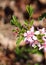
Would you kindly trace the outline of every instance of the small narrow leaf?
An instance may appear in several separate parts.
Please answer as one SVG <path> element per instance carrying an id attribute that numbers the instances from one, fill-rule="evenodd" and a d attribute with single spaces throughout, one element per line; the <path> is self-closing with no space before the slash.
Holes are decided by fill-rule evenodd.
<path id="1" fill-rule="evenodd" d="M 24 23 L 27 27 L 28 25 L 28 21 L 26 21 L 28 20 L 24 21 Z"/>
<path id="2" fill-rule="evenodd" d="M 17 40 L 16 44 L 19 44 L 23 39 L 24 41 L 24 37 L 22 36 L 20 36 Z"/>
<path id="3" fill-rule="evenodd" d="M 16 16 L 13 16 L 11 22 L 11 24 L 16 26 L 20 28 L 22 27 L 20 23 L 19 21 L 18 23 L 18 18 L 17 20 Z"/>
<path id="4" fill-rule="evenodd" d="M 33 25 L 34 21 L 35 20 L 31 20 L 30 23 L 31 27 Z"/>
<path id="5" fill-rule="evenodd" d="M 26 9 L 29 14 L 29 15 L 31 18 L 34 11 L 34 8 L 33 10 L 32 6 L 27 5 Z"/>

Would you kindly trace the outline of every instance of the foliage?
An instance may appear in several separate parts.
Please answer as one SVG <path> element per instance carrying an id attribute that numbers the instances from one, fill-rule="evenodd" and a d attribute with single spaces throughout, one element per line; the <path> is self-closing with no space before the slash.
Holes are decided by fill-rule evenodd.
<path id="1" fill-rule="evenodd" d="M 15 52 L 19 58 L 21 58 L 28 59 L 28 55 L 27 55 L 29 52 L 30 50 L 31 52 L 30 47 L 22 46 L 24 47 L 19 48 L 21 47 L 17 47 L 15 51 Z"/>
<path id="2" fill-rule="evenodd" d="M 24 37 L 23 36 L 19 36 L 16 43 L 16 44 L 20 45 L 19 44 L 23 39 L 24 41 Z"/>
<path id="3" fill-rule="evenodd" d="M 41 65 L 39 63 L 35 63 L 34 65 Z"/>
<path id="4" fill-rule="evenodd" d="M 33 10 L 32 6 L 27 5 L 26 8 L 27 12 L 28 12 L 30 17 L 32 17 L 34 9 Z"/>
<path id="5" fill-rule="evenodd" d="M 41 43 L 41 45 L 44 41 L 43 42 L 42 37 L 45 35 L 40 34 L 38 35 L 37 36 L 39 43 Z"/>
<path id="6" fill-rule="evenodd" d="M 16 16 L 13 16 L 11 22 L 11 24 L 16 26 L 17 27 L 21 28 L 22 27 L 20 23 L 19 21 L 18 23 L 18 18 L 17 20 Z"/>
<path id="7" fill-rule="evenodd" d="M 24 23 L 25 27 L 26 25 L 27 30 L 29 30 L 33 24 L 34 22 L 34 20 L 29 21 L 28 23 L 27 19 Z"/>
<path id="8" fill-rule="evenodd" d="M 40 16 L 39 16 L 38 20 L 43 20 L 41 19 L 46 18 L 46 13 L 44 13 Z"/>

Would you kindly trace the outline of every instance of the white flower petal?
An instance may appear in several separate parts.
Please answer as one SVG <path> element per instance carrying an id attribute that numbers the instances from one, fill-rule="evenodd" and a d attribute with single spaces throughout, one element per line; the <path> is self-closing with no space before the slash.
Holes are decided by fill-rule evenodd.
<path id="1" fill-rule="evenodd" d="M 34 38 L 32 39 L 37 40 L 37 37 L 35 36 L 32 37 Z"/>
<path id="2" fill-rule="evenodd" d="M 34 27 L 32 26 L 33 27 L 29 30 L 32 32 L 34 32 Z"/>
<path id="3" fill-rule="evenodd" d="M 30 34 L 30 31 L 27 31 L 27 34 Z"/>
<path id="4" fill-rule="evenodd" d="M 44 46 L 42 46 L 38 49 L 40 50 L 44 48 Z"/>
<path id="5" fill-rule="evenodd" d="M 45 42 L 46 40 L 45 36 L 44 35 L 42 38 Z"/>
<path id="6" fill-rule="evenodd" d="M 46 48 L 44 48 L 44 51 L 46 51 Z"/>
<path id="7" fill-rule="evenodd" d="M 43 28 L 42 31 L 43 34 L 45 32 L 45 28 Z"/>
<path id="8" fill-rule="evenodd" d="M 26 38 L 23 40 L 26 41 L 28 39 Z"/>
<path id="9" fill-rule="evenodd" d="M 27 36 L 27 33 L 24 33 L 24 36 Z"/>
<path id="10" fill-rule="evenodd" d="M 32 44 L 32 47 L 35 47 L 35 44 Z"/>
<path id="11" fill-rule="evenodd" d="M 39 42 L 37 45 L 40 49 L 41 46 Z"/>
<path id="12" fill-rule="evenodd" d="M 31 44 L 33 41 L 31 37 L 29 37 L 28 40 Z"/>
<path id="13" fill-rule="evenodd" d="M 41 33 L 38 31 L 37 31 L 33 34 L 38 35 Z"/>

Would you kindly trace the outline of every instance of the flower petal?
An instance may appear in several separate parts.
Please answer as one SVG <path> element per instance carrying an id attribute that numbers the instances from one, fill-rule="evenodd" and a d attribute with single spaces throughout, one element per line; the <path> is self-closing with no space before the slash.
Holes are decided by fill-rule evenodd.
<path id="1" fill-rule="evenodd" d="M 29 30 L 32 32 L 34 32 L 34 27 L 32 26 L 33 27 Z"/>
<path id="2" fill-rule="evenodd" d="M 27 35 L 27 33 L 24 33 L 24 37 L 28 36 Z"/>
<path id="3" fill-rule="evenodd" d="M 39 46 L 39 50 L 43 49 L 44 47 L 45 46 L 41 46 L 40 48 Z"/>
<path id="4" fill-rule="evenodd" d="M 46 41 L 46 37 L 44 36 L 41 38 L 45 41 Z"/>
<path id="5" fill-rule="evenodd" d="M 37 31 L 33 34 L 38 35 L 41 33 L 38 31 Z"/>
<path id="6" fill-rule="evenodd" d="M 32 47 L 35 47 L 35 44 L 32 44 Z"/>
<path id="7" fill-rule="evenodd" d="M 34 38 L 32 39 L 37 40 L 37 37 L 35 36 L 32 37 Z"/>

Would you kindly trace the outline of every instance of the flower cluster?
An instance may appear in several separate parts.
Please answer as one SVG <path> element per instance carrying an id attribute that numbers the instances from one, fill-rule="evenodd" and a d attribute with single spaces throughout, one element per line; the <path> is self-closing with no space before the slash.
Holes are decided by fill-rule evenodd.
<path id="1" fill-rule="evenodd" d="M 29 45 L 35 48 L 37 45 L 39 49 L 39 50 L 44 49 L 45 52 L 46 50 L 46 32 L 45 28 L 39 29 L 37 30 L 39 31 L 35 31 L 34 26 L 32 26 L 29 31 L 28 31 L 25 33 L 24 34 L 25 39 L 23 40 L 26 42 L 29 44 L 31 44 Z M 41 39 L 42 42 L 40 42 Z M 42 38 L 39 38 L 40 37 Z"/>

